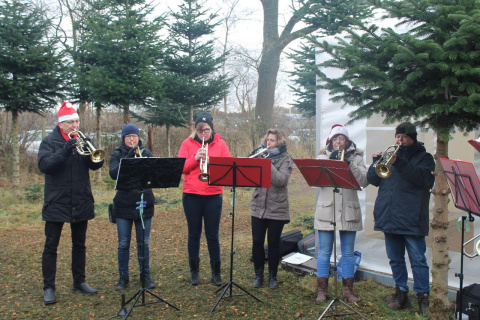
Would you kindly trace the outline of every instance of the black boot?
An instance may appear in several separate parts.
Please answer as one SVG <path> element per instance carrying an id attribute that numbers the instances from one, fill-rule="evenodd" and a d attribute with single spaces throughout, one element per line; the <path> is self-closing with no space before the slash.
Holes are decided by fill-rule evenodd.
<path id="1" fill-rule="evenodd" d="M 150 272 L 145 272 L 145 288 L 150 289 L 152 289 L 156 287 L 156 285 L 151 279 L 151 277 Z M 144 273 L 141 273 L 140 281 L 143 286 L 142 280 L 143 274 Z"/>
<path id="2" fill-rule="evenodd" d="M 127 274 L 120 274 L 119 280 L 115 286 L 115 290 L 123 290 L 128 286 L 129 282 L 129 275 Z"/>
<path id="3" fill-rule="evenodd" d="M 191 275 L 190 276 L 190 284 L 193 285 L 198 285 L 199 281 L 199 259 L 195 260 L 189 260 L 190 270 Z"/>
<path id="4" fill-rule="evenodd" d="M 262 286 L 263 285 L 264 277 L 264 268 L 262 267 L 260 268 L 255 268 L 255 279 L 253 283 L 252 284 L 253 287 L 258 288 Z"/>
<path id="5" fill-rule="evenodd" d="M 409 304 L 408 296 L 408 292 L 401 291 L 399 287 L 395 287 L 395 293 L 391 302 L 386 305 L 391 309 L 396 310 L 401 310 L 406 308 Z"/>
<path id="6" fill-rule="evenodd" d="M 269 287 L 270 289 L 274 289 L 277 288 L 278 284 L 277 277 L 277 270 L 269 270 Z"/>
<path id="7" fill-rule="evenodd" d="M 211 273 L 212 271 L 211 281 L 215 286 L 219 286 L 223 284 L 223 282 L 221 278 L 221 262 L 219 261 L 211 261 Z"/>
<path id="8" fill-rule="evenodd" d="M 419 313 L 422 314 L 428 315 L 429 313 L 429 294 L 427 293 L 418 293 L 417 296 L 419 308 Z"/>

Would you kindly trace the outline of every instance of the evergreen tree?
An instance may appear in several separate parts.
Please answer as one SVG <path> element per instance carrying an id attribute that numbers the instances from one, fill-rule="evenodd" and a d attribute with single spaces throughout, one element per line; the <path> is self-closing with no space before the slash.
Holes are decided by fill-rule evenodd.
<path id="1" fill-rule="evenodd" d="M 389 28 L 381 30 L 375 25 L 367 26 L 358 21 L 362 34 L 349 29 L 347 38 L 338 38 L 338 45 L 332 45 L 312 39 L 322 50 L 332 58 L 320 66 L 338 68 L 345 71 L 340 78 L 329 78 L 317 71 L 324 83 L 323 87 L 331 92 L 334 101 L 341 101 L 359 108 L 351 113 L 352 121 L 376 114 L 384 115 L 386 124 L 414 118 L 420 126 L 433 129 L 437 136 L 435 159 L 448 158 L 448 141 L 456 130 L 467 132 L 477 128 L 480 123 L 480 110 L 478 106 L 480 97 L 480 48 L 478 44 L 480 9 L 475 0 L 400 0 L 373 1 L 376 7 L 384 10 L 386 18 L 395 18 L 401 20 L 397 27 L 411 27 L 406 31 L 400 32 Z M 447 235 L 448 221 L 448 189 L 441 164 L 437 161 L 435 186 L 432 192 L 435 196 L 434 217 L 431 226 L 434 239 L 432 247 L 433 254 L 432 273 L 433 280 L 432 291 L 430 319 L 444 319 L 449 312 L 447 273 L 449 264 Z"/>
<path id="2" fill-rule="evenodd" d="M 164 45 L 160 38 L 159 32 L 163 26 L 163 17 L 152 17 L 154 7 L 142 0 L 99 0 L 93 3 L 94 10 L 87 16 L 84 28 L 87 28 L 82 33 L 83 37 L 79 46 L 79 58 L 85 70 L 79 77 L 79 81 L 89 95 L 87 99 L 103 105 L 112 105 L 123 108 L 124 113 L 124 123 L 130 122 L 130 105 L 142 106 L 151 104 L 154 93 L 162 90 L 162 79 L 160 65 Z"/>
<path id="3" fill-rule="evenodd" d="M 64 74 L 62 54 L 58 52 L 58 39 L 50 35 L 51 27 L 50 21 L 46 18 L 46 13 L 39 8 L 25 2 L 16 0 L 5 0 L 0 3 L 0 45 L 2 49 L 0 53 L 0 108 L 12 114 L 12 122 L 13 180 L 13 185 L 17 194 L 19 193 L 19 156 L 18 133 L 18 114 L 24 112 L 34 112 L 40 114 L 44 111 L 55 106 L 62 95 Z"/>
<path id="4" fill-rule="evenodd" d="M 302 43 L 299 49 L 293 51 L 294 53 L 289 55 L 295 66 L 295 70 L 289 73 L 295 77 L 293 81 L 294 85 L 288 85 L 293 92 L 296 99 L 293 106 L 302 111 L 304 116 L 310 118 L 316 115 L 316 92 L 317 84 L 316 73 L 311 69 L 316 68 L 315 57 L 315 45 Z"/>
<path id="5" fill-rule="evenodd" d="M 170 25 L 171 43 L 165 60 L 166 80 L 166 87 L 165 96 L 171 105 L 181 105 L 187 110 L 190 129 L 193 130 L 194 110 L 208 110 L 220 102 L 227 93 L 230 80 L 226 75 L 222 75 L 219 71 L 227 53 L 215 56 L 213 45 L 214 40 L 212 36 L 214 29 L 220 23 L 215 21 L 217 14 L 208 14 L 208 10 L 204 10 L 200 1 L 194 0 L 184 0 L 179 7 L 179 12 L 170 12 L 174 20 Z"/>

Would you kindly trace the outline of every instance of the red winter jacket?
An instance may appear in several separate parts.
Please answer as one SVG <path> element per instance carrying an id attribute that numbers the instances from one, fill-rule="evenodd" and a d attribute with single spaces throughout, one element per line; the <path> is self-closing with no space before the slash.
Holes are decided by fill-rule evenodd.
<path id="1" fill-rule="evenodd" d="M 200 162 L 195 160 L 195 156 L 198 150 L 201 146 L 201 143 L 196 141 L 189 137 L 183 141 L 179 150 L 178 155 L 179 158 L 186 158 L 186 159 L 183 171 L 184 176 L 183 181 L 183 192 L 200 195 L 214 195 L 223 193 L 223 186 L 211 186 L 206 182 L 200 181 L 198 177 L 200 173 Z M 208 146 L 208 157 L 232 157 L 228 147 L 220 134 L 215 133 L 213 141 Z"/>

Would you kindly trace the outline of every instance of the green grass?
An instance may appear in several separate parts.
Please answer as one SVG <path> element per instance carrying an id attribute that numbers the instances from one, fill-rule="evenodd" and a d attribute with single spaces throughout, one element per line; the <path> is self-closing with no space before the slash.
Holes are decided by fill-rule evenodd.
<path id="1" fill-rule="evenodd" d="M 150 241 L 151 253 L 151 270 L 154 281 L 159 285 L 153 292 L 178 307 L 180 311 L 169 308 L 163 303 L 134 308 L 130 319 L 317 319 L 330 301 L 319 305 L 315 303 L 316 278 L 312 276 L 299 277 L 284 270 L 279 271 L 279 287 L 275 291 L 265 287 L 258 289 L 250 287 L 254 277 L 253 264 L 249 260 L 251 253 L 251 233 L 249 211 L 251 190 L 237 187 L 235 215 L 234 269 L 233 280 L 263 301 L 261 304 L 249 296 L 238 296 L 222 299 L 212 315 L 208 315 L 220 294 L 209 281 L 208 251 L 203 237 L 201 248 L 201 284 L 193 288 L 189 283 L 188 259 L 186 250 L 187 227 L 181 203 L 181 188 L 154 190 L 157 202 Z M 97 217 L 89 223 L 87 238 L 87 282 L 100 291 L 98 295 L 88 296 L 72 291 L 72 281 L 70 267 L 70 227 L 65 225 L 59 247 L 56 294 L 58 303 L 48 306 L 43 305 L 41 262 L 44 238 L 40 214 L 42 201 L 31 203 L 22 199 L 15 203 L 7 189 L 0 194 L 0 222 L 0 265 L 1 279 L 0 319 L 101 319 L 114 318 L 120 309 L 121 293 L 113 289 L 118 279 L 116 253 L 117 241 L 116 226 L 108 221 L 107 208 L 115 193 L 107 183 L 94 186 Z M 394 290 L 370 279 L 356 284 L 355 291 L 362 300 L 358 305 L 350 305 L 370 319 L 427 319 L 416 314 L 418 306 L 413 297 L 411 308 L 397 312 L 387 309 L 384 297 L 392 294 Z M 314 190 L 297 185 L 303 181 L 297 176 L 292 179 L 290 201 L 293 222 L 286 226 L 289 230 L 306 223 L 313 214 Z M 231 229 L 232 217 L 227 216 L 230 211 L 231 191 L 225 187 L 223 212 L 220 229 L 222 264 L 222 276 L 225 282 L 229 280 Z M 127 299 L 135 294 L 140 286 L 134 238 L 132 244 L 130 264 L 131 284 L 124 292 Z M 330 280 L 330 294 L 334 293 L 334 282 Z M 233 287 L 233 295 L 242 293 L 239 289 Z M 310 231 L 305 225 L 305 235 Z M 147 302 L 153 301 L 147 294 Z M 343 311 L 339 303 L 337 311 Z M 341 284 L 337 290 L 341 294 Z"/>

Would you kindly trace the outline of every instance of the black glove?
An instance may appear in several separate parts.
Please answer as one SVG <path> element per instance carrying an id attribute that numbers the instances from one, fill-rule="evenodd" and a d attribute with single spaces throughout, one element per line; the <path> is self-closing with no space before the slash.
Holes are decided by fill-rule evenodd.
<path id="1" fill-rule="evenodd" d="M 85 136 L 84 140 L 89 142 L 92 143 L 92 141 L 90 137 Z"/>
<path id="2" fill-rule="evenodd" d="M 378 155 L 380 156 L 374 156 L 372 157 L 373 161 L 373 163 L 375 163 L 380 159 L 382 155 Z"/>
<path id="3" fill-rule="evenodd" d="M 72 149 L 76 147 L 77 139 L 69 139 L 64 145 L 64 150 L 65 150 L 67 154 L 72 154 Z"/>
<path id="4" fill-rule="evenodd" d="M 135 153 L 138 147 L 139 146 L 132 148 L 131 148 L 127 154 L 127 156 L 125 157 L 129 158 L 133 158 L 135 157 Z"/>
<path id="5" fill-rule="evenodd" d="M 332 152 L 329 158 L 330 159 L 337 160 L 338 155 L 339 151 L 340 150 L 336 150 Z"/>
<path id="6" fill-rule="evenodd" d="M 346 161 L 349 166 L 351 162 L 347 160 L 344 161 Z"/>

